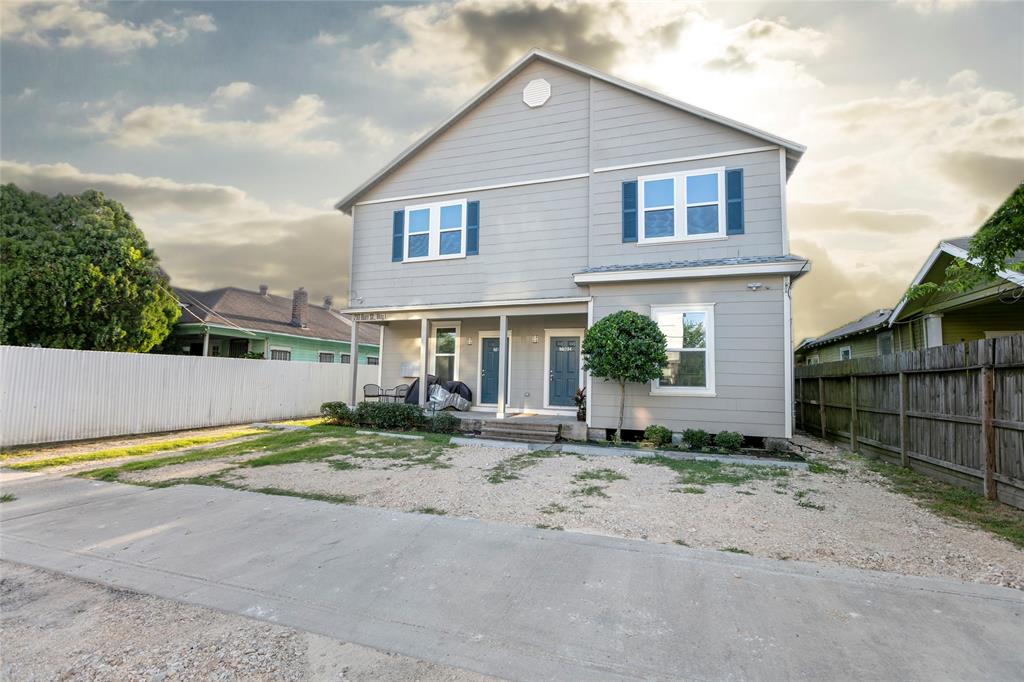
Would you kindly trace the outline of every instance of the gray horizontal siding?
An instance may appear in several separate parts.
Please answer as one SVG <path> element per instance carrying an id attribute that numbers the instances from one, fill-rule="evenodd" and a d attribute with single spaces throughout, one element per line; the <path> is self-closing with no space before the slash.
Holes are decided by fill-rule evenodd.
<path id="1" fill-rule="evenodd" d="M 673 282 L 654 282 L 591 286 L 595 321 L 624 308 L 649 316 L 651 305 L 673 305 L 689 303 L 715 304 L 715 352 L 716 396 L 709 397 L 651 396 L 649 384 L 627 384 L 625 429 L 643 429 L 652 424 L 662 424 L 676 431 L 692 428 L 702 428 L 712 433 L 731 429 L 752 436 L 783 436 L 785 427 L 785 360 L 782 279 L 778 277 L 758 277 L 764 287 L 757 292 L 746 289 L 748 278 L 721 278 Z M 619 402 L 617 385 L 595 379 L 592 390 L 591 421 L 595 428 L 614 428 L 617 422 Z"/>
<path id="2" fill-rule="evenodd" d="M 389 306 L 525 298 L 545 298 L 583 295 L 570 276 L 586 266 L 587 216 L 587 182 L 586 178 L 555 183 L 477 192 L 457 197 L 480 201 L 479 255 L 459 259 L 410 263 L 391 262 L 392 211 L 400 209 L 408 202 L 391 202 L 356 207 L 352 275 L 354 296 L 359 306 Z"/>
<path id="3" fill-rule="evenodd" d="M 586 172 L 588 164 L 589 83 L 587 78 L 550 64 L 538 62 L 529 66 L 478 106 L 473 112 L 415 155 L 359 200 L 364 201 L 383 198 L 508 182 L 539 177 L 557 177 Z M 543 77 L 552 84 L 551 100 L 539 108 L 531 109 L 522 102 L 522 90 L 530 80 Z"/>
<path id="4" fill-rule="evenodd" d="M 589 266 L 744 256 L 783 255 L 780 166 L 777 150 L 726 157 L 596 173 L 591 178 L 593 196 L 589 250 Z M 623 181 L 634 180 L 640 176 L 721 166 L 744 169 L 744 207 L 745 233 L 722 240 L 686 242 L 653 245 L 623 244 L 621 237 L 621 186 Z"/>

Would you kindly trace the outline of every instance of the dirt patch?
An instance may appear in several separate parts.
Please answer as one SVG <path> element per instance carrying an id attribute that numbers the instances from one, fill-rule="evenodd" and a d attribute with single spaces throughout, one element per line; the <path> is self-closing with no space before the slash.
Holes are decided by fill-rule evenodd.
<path id="1" fill-rule="evenodd" d="M 472 673 L 211 610 L 103 586 L 20 565 L 3 562 L 0 583 L 0 622 L 2 626 L 3 661 L 0 665 L 0 678 L 14 680 L 167 680 L 217 679 L 222 680 L 418 680 L 464 682 L 490 679 Z"/>
<path id="2" fill-rule="evenodd" d="M 812 472 L 701 463 L 642 462 L 619 456 L 581 456 L 557 453 L 531 453 L 476 446 L 447 449 L 429 466 L 406 466 L 399 457 L 374 457 L 372 448 L 354 456 L 257 468 L 238 468 L 221 472 L 222 479 L 230 485 L 254 489 L 272 489 L 351 500 L 362 505 L 485 519 L 523 525 L 680 544 L 707 549 L 739 551 L 762 557 L 799 560 L 925 576 L 938 576 L 1024 588 L 1024 551 L 989 533 L 938 516 L 892 490 L 858 458 L 848 458 L 833 447 L 815 440 Z"/>

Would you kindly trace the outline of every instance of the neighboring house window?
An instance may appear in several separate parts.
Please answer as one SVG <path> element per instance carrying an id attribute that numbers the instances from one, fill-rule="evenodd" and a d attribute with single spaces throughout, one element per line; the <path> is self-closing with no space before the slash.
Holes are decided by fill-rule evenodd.
<path id="1" fill-rule="evenodd" d="M 892 332 L 884 332 L 886 333 L 879 334 L 877 338 L 877 350 L 879 355 L 887 355 L 893 353 L 893 336 Z"/>
<path id="2" fill-rule="evenodd" d="M 367 358 L 367 365 L 379 365 L 379 357 L 369 356 Z"/>
<path id="3" fill-rule="evenodd" d="M 813 356 L 809 356 L 807 360 L 807 364 L 811 365 L 815 365 L 820 363 L 820 356 L 818 355 L 811 355 Z"/>
<path id="4" fill-rule="evenodd" d="M 466 256 L 466 215 L 467 201 L 461 200 L 405 207 L 406 238 L 405 261 L 433 260 L 437 259 L 460 258 Z"/>
<path id="5" fill-rule="evenodd" d="M 286 361 L 291 360 L 291 349 L 275 348 L 271 348 L 271 360 L 284 360 Z"/>
<path id="6" fill-rule="evenodd" d="M 851 346 L 844 346 L 839 349 L 840 360 L 848 360 L 852 358 L 852 350 Z"/>
<path id="7" fill-rule="evenodd" d="M 240 358 L 245 356 L 249 350 L 249 341 L 246 339 L 231 339 L 229 343 L 229 356 L 233 358 Z"/>
<path id="8" fill-rule="evenodd" d="M 651 242 L 676 241 L 724 237 L 726 233 L 726 216 L 722 206 L 725 193 L 725 168 L 716 168 L 680 173 L 643 176 L 638 179 L 640 215 L 640 243 Z"/>
<path id="9" fill-rule="evenodd" d="M 459 330 L 459 326 L 438 326 L 434 328 L 433 345 L 433 373 L 439 380 L 448 381 L 454 381 L 457 375 L 457 342 Z"/>
<path id="10" fill-rule="evenodd" d="M 713 395 L 715 388 L 714 365 L 714 305 L 687 305 L 683 306 L 652 306 L 652 316 L 667 339 L 668 366 L 663 369 L 662 378 L 653 382 L 652 393 L 659 394 L 692 395 Z"/>
<path id="11" fill-rule="evenodd" d="M 220 357 L 221 354 L 220 349 L 220 343 L 210 343 L 210 355 L 213 357 Z"/>
<path id="12" fill-rule="evenodd" d="M 334 363 L 335 359 L 335 356 L 333 352 L 319 352 L 319 363 Z"/>
<path id="13" fill-rule="evenodd" d="M 349 364 L 351 361 L 351 355 L 346 353 L 342 353 L 340 356 L 340 362 L 343 364 Z"/>

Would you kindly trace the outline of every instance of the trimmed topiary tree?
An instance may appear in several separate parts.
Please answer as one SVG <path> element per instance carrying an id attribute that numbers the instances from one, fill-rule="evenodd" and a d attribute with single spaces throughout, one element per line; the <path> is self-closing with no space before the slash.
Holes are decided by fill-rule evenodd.
<path id="1" fill-rule="evenodd" d="M 624 310 L 612 314 L 598 321 L 586 331 L 582 349 L 585 368 L 595 377 L 618 382 L 620 387 L 620 407 L 616 438 L 620 440 L 623 420 L 626 383 L 644 383 L 660 378 L 664 367 L 668 364 L 666 349 L 666 338 L 654 320 L 629 310 Z"/>

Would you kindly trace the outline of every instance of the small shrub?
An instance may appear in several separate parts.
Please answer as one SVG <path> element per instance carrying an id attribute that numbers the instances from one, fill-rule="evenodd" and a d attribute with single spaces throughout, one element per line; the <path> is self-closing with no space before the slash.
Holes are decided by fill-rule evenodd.
<path id="1" fill-rule="evenodd" d="M 361 426 L 382 430 L 415 430 L 421 427 L 425 418 L 422 410 L 419 406 L 401 403 L 367 402 L 369 401 L 360 402 L 354 413 L 354 422 Z"/>
<path id="2" fill-rule="evenodd" d="M 447 412 L 439 412 L 428 419 L 428 427 L 431 432 L 442 434 L 454 434 L 459 432 L 461 428 L 461 420 L 457 417 Z"/>
<path id="3" fill-rule="evenodd" d="M 644 431 L 644 440 L 650 443 L 655 447 L 660 447 L 671 444 L 672 440 L 672 431 L 666 427 L 658 425 L 651 425 Z"/>
<path id="4" fill-rule="evenodd" d="M 688 429 L 683 431 L 682 438 L 692 449 L 701 449 L 707 447 L 711 444 L 711 439 L 708 433 L 701 429 Z"/>
<path id="5" fill-rule="evenodd" d="M 741 449 L 744 443 L 744 437 L 738 432 L 723 431 L 717 434 L 714 439 L 715 446 L 729 451 L 737 451 Z"/>
<path id="6" fill-rule="evenodd" d="M 341 426 L 351 426 L 354 422 L 354 412 L 343 402 L 328 402 L 321 405 L 321 414 L 329 423 Z"/>

